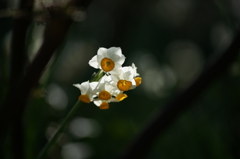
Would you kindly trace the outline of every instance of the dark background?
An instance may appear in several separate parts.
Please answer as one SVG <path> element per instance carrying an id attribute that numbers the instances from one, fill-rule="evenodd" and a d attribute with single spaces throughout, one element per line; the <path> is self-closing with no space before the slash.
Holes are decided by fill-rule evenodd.
<path id="1" fill-rule="evenodd" d="M 65 41 L 52 58 L 39 82 L 34 88 L 28 101 L 28 105 L 25 109 L 23 119 L 19 119 L 23 126 L 23 134 L 22 138 L 24 145 L 23 149 L 24 159 L 34 159 L 77 100 L 81 92 L 71 84 L 80 83 L 90 79 L 92 74 L 97 71 L 88 65 L 88 61 L 96 54 L 99 47 L 121 47 L 123 53 L 126 57 L 125 66 L 135 63 L 143 80 L 142 84 L 137 89 L 127 92 L 128 98 L 119 103 L 110 103 L 110 110 L 101 110 L 93 104 L 83 104 L 49 155 L 53 159 L 108 159 L 117 157 L 142 130 L 155 113 L 164 108 L 165 104 L 176 97 L 179 91 L 183 90 L 193 82 L 206 67 L 209 61 L 213 61 L 225 51 L 235 36 L 239 26 L 240 2 L 236 0 L 155 0 L 149 1 L 105 0 L 94 0 L 89 6 L 86 11 L 79 13 L 69 31 Z M 190 108 L 184 111 L 166 130 L 155 142 L 145 158 L 150 159 L 202 159 L 210 158 L 235 159 L 240 158 L 240 66 L 238 57 L 226 70 L 222 70 L 222 74 L 192 103 Z M 1 0 L 0 5 L 1 11 L 0 28 L 0 101 L 3 101 L 9 88 L 10 52 L 11 48 L 10 44 L 14 18 L 10 15 L 5 15 L 6 9 L 17 9 L 17 1 L 11 1 Z M 28 54 L 30 63 L 42 43 L 43 31 L 46 25 L 41 16 L 32 21 L 27 33 L 25 45 L 25 50 Z M 60 7 L 64 5 L 64 1 L 53 2 L 45 0 L 33 3 L 37 8 L 47 13 L 50 6 Z M 11 148 L 11 137 L 9 135 L 5 145 L 1 148 L 6 159 L 11 159 L 14 152 Z"/>

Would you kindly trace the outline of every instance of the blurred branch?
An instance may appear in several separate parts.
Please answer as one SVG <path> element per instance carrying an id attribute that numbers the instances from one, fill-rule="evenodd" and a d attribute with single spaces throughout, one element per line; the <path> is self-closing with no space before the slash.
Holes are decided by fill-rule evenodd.
<path id="1" fill-rule="evenodd" d="M 10 77 L 10 84 L 12 88 L 13 86 L 13 84 L 17 81 L 18 81 L 22 73 L 26 60 L 27 57 L 25 47 L 25 42 L 27 30 L 31 22 L 31 19 L 24 17 L 26 16 L 22 16 L 20 17 L 15 19 L 14 22 L 13 32 L 12 36 L 11 45 L 11 58 Z M 21 1 L 20 2 L 20 10 L 21 10 L 27 13 L 31 13 L 32 12 L 33 4 L 33 0 L 23 0 Z"/>
<path id="2" fill-rule="evenodd" d="M 14 19 L 14 24 L 11 42 L 11 48 L 10 69 L 10 90 L 16 88 L 14 87 L 18 84 L 15 82 L 18 82 L 22 77 L 24 73 L 24 67 L 26 66 L 27 56 L 25 48 L 25 44 L 27 31 L 29 26 L 31 22 L 31 19 L 26 17 L 27 16 L 21 16 L 21 17 Z M 15 126 L 12 127 L 11 134 L 11 145 L 13 149 L 13 158 L 19 159 L 23 159 L 24 157 L 24 146 L 23 141 L 24 143 L 23 135 L 22 118 L 16 120 Z M 34 1 L 32 0 L 21 0 L 20 3 L 19 9 L 26 13 L 25 15 L 29 15 L 32 11 Z"/>
<path id="3" fill-rule="evenodd" d="M 5 101 L 2 106 L 0 110 L 0 123 L 2 130 L 0 133 L 0 139 L 2 144 L 6 136 L 9 127 L 13 121 L 17 121 L 22 119 L 22 115 L 24 111 L 28 99 L 32 89 L 37 83 L 44 69 L 56 50 L 61 44 L 66 36 L 69 29 L 73 21 L 69 15 L 64 13 L 71 11 L 72 7 L 77 7 L 83 9 L 87 7 L 91 0 L 80 0 L 72 1 L 67 5 L 67 7 L 63 9 L 58 9 L 52 8 L 48 9 L 51 16 L 51 19 L 47 22 L 46 27 L 44 34 L 44 38 L 43 43 L 35 58 L 24 76 L 20 81 L 19 84 L 10 89 Z"/>
<path id="4" fill-rule="evenodd" d="M 214 62 L 212 61 L 207 69 L 187 88 L 182 92 L 174 99 L 166 105 L 164 110 L 160 109 L 158 113 L 154 117 L 146 126 L 143 130 L 128 148 L 128 149 L 117 158 L 121 159 L 144 158 L 148 151 L 150 150 L 151 146 L 158 136 L 160 136 L 176 119 L 181 113 L 191 106 L 191 104 L 214 80 L 216 80 L 219 75 L 223 73 L 230 64 L 236 59 L 239 52 L 240 46 L 240 34 L 238 33 L 234 40 L 225 52 L 217 59 L 216 58 Z"/>

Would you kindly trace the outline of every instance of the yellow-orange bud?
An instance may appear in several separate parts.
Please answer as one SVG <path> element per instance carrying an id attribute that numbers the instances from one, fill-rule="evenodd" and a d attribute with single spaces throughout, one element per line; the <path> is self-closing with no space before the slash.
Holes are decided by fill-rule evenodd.
<path id="1" fill-rule="evenodd" d="M 134 79 L 136 83 L 136 86 L 139 86 L 142 82 L 142 78 L 141 77 L 137 77 Z"/>
<path id="2" fill-rule="evenodd" d="M 127 99 L 127 95 L 125 94 L 118 94 L 120 95 L 116 96 L 116 99 L 119 101 L 121 101 L 125 99 L 126 97 Z"/>
<path id="3" fill-rule="evenodd" d="M 89 96 L 87 95 L 80 95 L 78 99 L 79 100 L 85 103 L 90 103 L 91 102 Z"/>
<path id="4" fill-rule="evenodd" d="M 107 102 L 103 102 L 100 106 L 100 109 L 109 109 L 109 104 Z"/>

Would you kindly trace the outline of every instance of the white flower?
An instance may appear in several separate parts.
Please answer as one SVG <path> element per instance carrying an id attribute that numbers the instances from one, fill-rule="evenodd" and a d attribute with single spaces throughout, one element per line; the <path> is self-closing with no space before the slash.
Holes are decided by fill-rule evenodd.
<path id="1" fill-rule="evenodd" d="M 74 84 L 72 85 L 80 89 L 81 94 L 78 99 L 82 101 L 82 102 L 89 103 L 94 100 L 93 99 L 95 96 L 96 98 L 96 93 L 97 89 L 96 88 L 98 84 L 98 82 L 92 82 L 90 83 L 89 81 L 85 81 L 87 82 L 84 82 L 80 84 Z"/>
<path id="2" fill-rule="evenodd" d="M 131 71 L 133 75 L 133 77 L 135 77 L 139 76 L 139 73 L 137 73 L 137 68 L 133 62 L 131 67 L 130 65 L 129 67 L 129 71 Z"/>
<path id="3" fill-rule="evenodd" d="M 81 93 L 78 99 L 85 103 L 89 103 L 93 101 L 96 106 L 100 107 L 100 109 L 109 109 L 109 102 L 119 102 L 128 97 L 124 92 L 134 88 L 141 84 L 142 79 L 137 71 L 137 68 L 133 62 L 132 66 L 122 67 L 122 65 L 125 61 L 125 57 L 122 53 L 121 48 L 117 47 L 112 47 L 108 49 L 104 48 L 100 48 L 95 56 L 89 61 L 89 65 L 97 69 L 102 69 L 93 77 L 92 81 L 98 81 L 96 82 L 91 82 L 87 81 L 80 84 L 74 84 L 74 86 L 80 89 Z"/>
<path id="4" fill-rule="evenodd" d="M 94 99 L 94 101 L 93 101 L 96 106 L 100 107 L 100 109 L 108 109 L 109 107 L 109 103 L 112 102 L 119 102 L 128 97 L 127 96 L 127 95 L 122 93 L 120 94 L 114 98 L 112 96 L 112 98 L 108 100 L 104 100 L 97 98 L 99 99 Z"/>
<path id="5" fill-rule="evenodd" d="M 119 69 L 114 71 L 111 75 L 112 79 L 114 82 L 116 86 L 119 90 L 123 91 L 127 91 L 131 89 L 134 89 L 136 87 L 136 83 L 134 79 L 133 72 L 129 67 L 122 67 L 124 68 L 119 68 Z"/>
<path id="6" fill-rule="evenodd" d="M 130 71 L 135 81 L 137 87 L 138 86 L 141 84 L 142 80 L 141 76 L 140 78 L 139 76 L 140 76 L 138 72 L 137 74 L 137 68 L 134 63 L 131 64 L 133 65 L 128 67 L 124 67 L 122 68 L 126 71 Z M 132 87 L 131 89 L 133 89 Z"/>
<path id="7" fill-rule="evenodd" d="M 93 100 L 95 105 L 100 107 L 100 109 L 107 109 L 109 108 L 109 104 L 107 103 L 114 102 L 119 102 L 126 98 L 128 96 L 125 94 L 112 84 L 112 81 L 110 76 L 104 76 L 99 82 L 97 89 L 97 98 Z"/>
<path id="8" fill-rule="evenodd" d="M 117 47 L 112 47 L 108 49 L 104 48 L 99 48 L 99 49 L 96 55 L 89 61 L 89 65 L 97 69 L 101 69 L 106 72 L 110 72 L 119 68 L 121 68 L 121 67 L 125 60 L 125 56 L 122 53 L 121 48 Z"/>

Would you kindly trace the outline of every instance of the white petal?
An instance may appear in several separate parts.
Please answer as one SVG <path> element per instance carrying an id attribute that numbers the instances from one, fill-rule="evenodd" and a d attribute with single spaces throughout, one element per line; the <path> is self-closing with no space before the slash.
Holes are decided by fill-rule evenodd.
<path id="1" fill-rule="evenodd" d="M 80 91 L 81 85 L 80 84 L 73 84 L 73 86 L 77 87 Z"/>
<path id="2" fill-rule="evenodd" d="M 118 61 L 118 63 L 122 65 L 125 61 L 126 58 L 123 54 Z"/>
<path id="3" fill-rule="evenodd" d="M 128 81 L 132 81 L 133 80 L 133 76 L 131 72 L 129 71 L 125 73 L 124 72 L 123 78 Z"/>
<path id="4" fill-rule="evenodd" d="M 112 98 L 108 101 L 113 102 L 120 102 L 120 101 L 114 98 Z"/>
<path id="5" fill-rule="evenodd" d="M 129 69 L 132 67 L 126 66 L 124 67 L 122 67 L 123 72 L 127 72 L 131 70 Z"/>
<path id="6" fill-rule="evenodd" d="M 94 100 L 94 104 L 97 106 L 100 106 L 102 104 L 102 100 Z"/>
<path id="7" fill-rule="evenodd" d="M 95 90 L 99 82 L 91 82 L 90 85 L 91 90 Z"/>
<path id="8" fill-rule="evenodd" d="M 117 47 L 119 48 L 114 47 L 110 47 L 112 48 L 109 48 L 108 54 L 107 52 L 109 58 L 113 60 L 115 63 L 119 63 L 121 65 L 124 63 L 125 59 L 125 57 L 122 53 L 121 48 Z"/>
<path id="9" fill-rule="evenodd" d="M 120 91 L 115 85 L 116 88 L 113 92 L 112 90 L 112 95 L 116 96 L 124 92 L 122 91 Z"/>
<path id="10" fill-rule="evenodd" d="M 109 48 L 107 54 L 106 53 L 107 57 L 112 58 L 110 57 L 115 56 L 119 58 L 120 58 L 122 54 L 121 51 L 121 49 L 120 48 L 113 47 Z"/>
<path id="11" fill-rule="evenodd" d="M 112 52 L 108 52 L 107 54 L 107 58 L 111 59 L 111 60 L 115 62 L 113 63 L 117 63 L 119 61 L 120 57 L 119 55 L 115 54 Z"/>
<path id="12" fill-rule="evenodd" d="M 114 69 L 111 71 L 109 72 L 112 73 L 114 72 L 115 75 L 116 71 L 119 75 L 119 72 L 120 74 L 119 69 L 123 66 L 118 63 L 115 63 Z"/>
<path id="13" fill-rule="evenodd" d="M 118 82 L 120 79 L 118 75 L 116 75 L 112 74 L 111 77 L 113 81 Z"/>
<path id="14" fill-rule="evenodd" d="M 97 54 L 98 55 L 102 55 L 100 56 L 106 57 L 107 55 L 108 49 L 102 47 L 98 49 Z"/>
<path id="15" fill-rule="evenodd" d="M 89 89 L 89 81 L 85 81 L 87 82 L 83 82 L 80 86 L 81 94 L 83 95 L 87 94 L 87 93 Z"/>
<path id="16" fill-rule="evenodd" d="M 114 75 L 112 74 L 120 76 L 121 73 L 122 75 L 122 68 L 120 67 L 121 68 L 116 68 L 111 71 L 111 75 Z M 117 65 L 117 67 L 118 67 L 118 66 Z"/>
<path id="17" fill-rule="evenodd" d="M 139 73 L 137 73 L 137 68 L 133 62 L 132 65 L 133 75 L 134 77 L 139 76 Z"/>
<path id="18" fill-rule="evenodd" d="M 116 88 L 117 90 L 117 88 L 110 84 L 106 84 L 105 86 L 105 90 L 109 92 L 110 93 L 114 91 Z"/>
<path id="19" fill-rule="evenodd" d="M 100 64 L 102 60 L 102 59 L 105 57 L 101 55 L 97 55 L 97 61 L 99 65 L 100 68 Z"/>
<path id="20" fill-rule="evenodd" d="M 137 68 L 133 62 L 132 64 L 132 68 L 135 70 L 137 70 Z"/>
<path id="21" fill-rule="evenodd" d="M 115 54 L 119 56 L 119 58 L 122 54 L 121 48 L 119 47 L 112 47 L 108 49 L 108 52 L 112 53 L 110 54 Z"/>
<path id="22" fill-rule="evenodd" d="M 99 69 L 99 64 L 97 60 L 97 55 L 96 55 L 89 61 L 89 65 L 97 69 L 98 67 Z"/>
<path id="23" fill-rule="evenodd" d="M 132 86 L 131 86 L 130 90 L 133 89 L 137 88 L 136 87 L 136 83 L 134 79 L 130 82 L 132 82 Z"/>
<path id="24" fill-rule="evenodd" d="M 106 82 L 110 83 L 112 80 L 111 76 L 109 75 L 110 76 L 106 76 L 105 79 Z"/>
<path id="25" fill-rule="evenodd" d="M 107 77 L 109 76 L 104 75 L 99 81 L 99 83 L 105 83 L 107 81 Z"/>
<path id="26" fill-rule="evenodd" d="M 99 92 L 105 89 L 105 83 L 103 82 L 100 83 L 100 81 L 97 86 L 97 88 L 98 92 Z"/>

